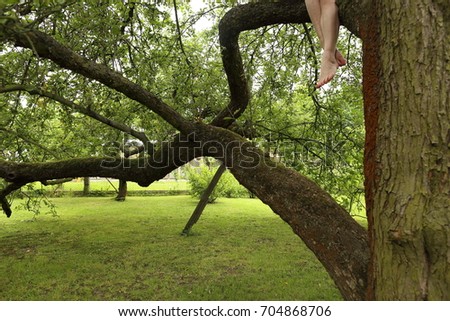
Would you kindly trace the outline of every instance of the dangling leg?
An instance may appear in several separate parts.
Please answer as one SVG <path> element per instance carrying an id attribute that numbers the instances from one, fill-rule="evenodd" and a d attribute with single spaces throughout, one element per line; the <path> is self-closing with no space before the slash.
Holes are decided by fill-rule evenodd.
<path id="1" fill-rule="evenodd" d="M 322 48 L 324 47 L 323 34 L 322 35 L 321 20 L 321 11 L 320 0 L 305 0 L 305 2 L 310 19 L 318 36 L 320 41 L 321 47 Z"/>
<path id="2" fill-rule="evenodd" d="M 320 41 L 323 52 L 321 63 L 321 70 L 319 80 L 316 87 L 319 88 L 330 81 L 334 76 L 338 66 L 342 66 L 346 64 L 346 60 L 336 48 L 339 25 L 337 7 L 334 0 L 305 0 L 305 2 L 309 15 Z"/>
<path id="3" fill-rule="evenodd" d="M 305 0 L 305 2 L 310 18 L 315 30 L 319 38 L 321 47 L 323 50 L 324 46 L 324 42 L 321 24 L 321 0 Z M 346 60 L 340 52 L 336 48 L 336 59 L 338 63 L 339 66 L 343 66 L 346 64 Z"/>

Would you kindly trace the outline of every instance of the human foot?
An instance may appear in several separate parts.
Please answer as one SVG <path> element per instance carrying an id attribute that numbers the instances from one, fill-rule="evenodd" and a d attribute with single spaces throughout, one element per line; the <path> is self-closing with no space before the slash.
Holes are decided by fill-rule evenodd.
<path id="1" fill-rule="evenodd" d="M 346 60 L 340 52 L 340 51 L 336 49 L 335 54 L 335 58 L 337 62 L 339 67 L 341 67 L 345 65 L 346 65 L 347 61 Z"/>
<path id="2" fill-rule="evenodd" d="M 336 58 L 336 53 L 334 52 L 324 51 L 322 56 L 320 73 L 319 78 L 319 80 L 316 85 L 316 88 L 319 88 L 331 81 L 335 74 L 339 65 L 339 63 Z"/>

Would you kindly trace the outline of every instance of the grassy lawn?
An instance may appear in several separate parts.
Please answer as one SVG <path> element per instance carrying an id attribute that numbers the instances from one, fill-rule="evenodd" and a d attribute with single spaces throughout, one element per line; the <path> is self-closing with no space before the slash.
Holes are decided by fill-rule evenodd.
<path id="1" fill-rule="evenodd" d="M 188 196 L 165 196 L 161 197 L 130 197 L 124 202 L 116 202 L 108 198 L 60 198 L 52 200 L 57 206 L 59 216 L 41 215 L 31 221 L 32 214 L 17 210 L 10 219 L 0 216 L 0 300 L 341 300 L 340 294 L 319 262 L 287 225 L 266 206 L 256 199 L 219 199 L 218 204 L 208 205 L 203 216 L 194 228 L 192 236 L 183 237 L 179 235 L 197 202 Z"/>
<path id="2" fill-rule="evenodd" d="M 171 190 L 189 190 L 188 182 L 185 180 L 162 180 L 153 182 L 150 186 L 146 187 L 140 187 L 137 183 L 131 182 L 127 182 L 128 188 L 129 191 L 152 190 L 170 191 Z M 101 179 L 91 179 L 90 184 L 90 189 L 94 191 L 113 191 L 118 188 L 118 180 L 113 179 L 109 180 Z M 78 179 L 63 184 L 65 191 L 83 191 L 83 179 Z M 55 186 L 48 186 L 44 189 L 52 190 L 56 188 Z"/>

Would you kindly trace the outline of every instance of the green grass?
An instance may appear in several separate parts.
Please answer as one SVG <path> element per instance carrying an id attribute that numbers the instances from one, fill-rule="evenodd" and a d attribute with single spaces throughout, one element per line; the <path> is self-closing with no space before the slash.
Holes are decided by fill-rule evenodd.
<path id="1" fill-rule="evenodd" d="M 197 202 L 190 196 L 166 196 L 162 197 L 130 197 L 124 202 L 116 202 L 108 198 L 64 198 L 54 199 L 60 216 L 39 215 L 36 220 L 30 220 L 32 214 L 17 210 L 10 219 L 0 216 L 0 300 L 340 300 L 341 296 L 323 267 L 290 228 L 265 205 L 254 199 L 219 199 L 217 204 L 208 205 L 201 219 L 194 227 L 192 236 L 182 238 L 180 234 Z"/>
<path id="2" fill-rule="evenodd" d="M 146 187 L 140 187 L 137 183 L 131 182 L 127 182 L 127 186 L 129 191 L 156 190 L 166 191 L 175 190 L 189 190 L 188 182 L 185 180 L 162 180 L 153 182 L 150 186 Z M 90 189 L 93 191 L 113 191 L 118 188 L 118 180 L 113 179 L 108 181 L 104 179 L 99 180 L 91 179 L 90 184 Z M 63 184 L 63 189 L 66 191 L 83 191 L 83 184 L 84 184 L 82 179 L 72 181 Z M 46 186 L 45 189 L 50 190 L 54 190 L 57 186 Z"/>

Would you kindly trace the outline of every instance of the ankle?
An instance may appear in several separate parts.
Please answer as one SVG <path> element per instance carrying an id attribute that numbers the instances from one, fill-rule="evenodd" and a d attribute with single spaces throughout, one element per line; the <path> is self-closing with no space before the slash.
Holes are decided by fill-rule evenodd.
<path id="1" fill-rule="evenodd" d="M 323 50 L 322 55 L 323 59 L 326 60 L 327 60 L 333 63 L 336 63 L 336 50 Z"/>

